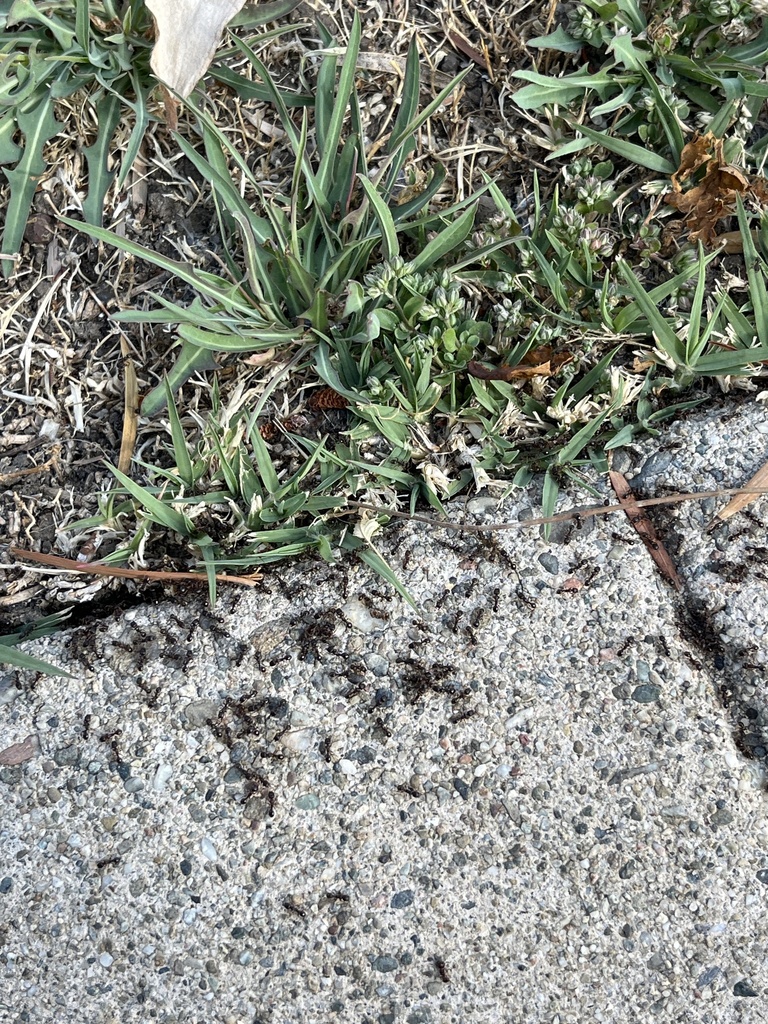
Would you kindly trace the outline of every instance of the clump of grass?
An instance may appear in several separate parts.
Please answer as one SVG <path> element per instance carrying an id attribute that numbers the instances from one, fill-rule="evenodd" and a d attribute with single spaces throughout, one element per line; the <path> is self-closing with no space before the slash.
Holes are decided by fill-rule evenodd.
<path id="1" fill-rule="evenodd" d="M 124 184 L 139 152 L 146 131 L 153 117 L 151 97 L 159 84 L 150 69 L 149 61 L 154 38 L 154 22 L 143 0 L 89 2 L 85 0 L 4 0 L 0 5 L 0 61 L 3 73 L 0 83 L 0 163 L 11 188 L 0 247 L 5 257 L 0 262 L 6 279 L 14 271 L 11 256 L 19 251 L 38 182 L 47 169 L 46 145 L 67 127 L 57 119 L 61 101 L 79 94 L 95 114 L 95 140 L 83 150 L 88 170 L 88 187 L 81 206 L 84 218 L 94 225 L 101 225 L 105 196 L 116 177 L 118 188 Z M 291 10 L 296 0 L 277 0 L 257 7 L 240 17 L 238 23 L 254 29 Z M 119 170 L 111 165 L 116 155 L 115 137 L 124 118 L 131 126 L 121 157 Z M 232 77 L 224 67 L 212 69 L 212 74 L 226 81 Z"/>
<path id="2" fill-rule="evenodd" d="M 544 516 L 553 513 L 561 483 L 587 466 L 607 471 L 607 453 L 704 399 L 694 387 L 709 378 L 748 383 L 768 358 L 764 264 L 751 238 L 748 214 L 738 207 L 748 273 L 746 290 L 710 289 L 707 273 L 714 257 L 700 250 L 679 265 L 663 256 L 661 234 L 622 204 L 621 186 L 611 161 L 582 154 L 563 169 L 562 185 L 545 204 L 535 187 L 527 210 L 515 209 L 491 179 L 481 189 L 495 202 L 496 215 L 477 224 L 477 195 L 442 209 L 437 201 L 447 174 L 438 164 L 416 188 L 408 159 L 421 126 L 456 86 L 458 78 L 419 113 L 419 56 L 414 42 L 408 55 L 399 111 L 377 164 L 370 163 L 355 89 L 360 23 L 356 17 L 341 66 L 328 36 L 317 76 L 313 115 L 305 107 L 298 126 L 264 66 L 248 44 L 236 42 L 270 96 L 296 159 L 291 181 L 266 185 L 255 177 L 197 97 L 199 148 L 180 138 L 179 146 L 212 187 L 216 199 L 226 272 L 215 275 L 172 261 L 102 228 L 86 227 L 88 234 L 173 273 L 197 292 L 187 307 L 155 295 L 155 309 L 120 313 L 117 320 L 176 325 L 180 351 L 171 373 L 143 402 L 144 416 L 167 416 L 168 467 L 140 463 L 143 483 L 115 470 L 118 483 L 95 518 L 72 526 L 84 531 L 107 526 L 126 541 L 108 557 L 114 562 L 145 555 L 168 533 L 205 567 L 213 596 L 220 569 L 254 567 L 313 550 L 328 560 L 352 549 L 397 587 L 397 579 L 375 548 L 375 532 L 387 522 L 387 507 L 427 502 L 440 512 L 444 500 L 475 487 L 500 494 L 544 474 Z M 253 392 L 240 385 L 225 403 L 214 380 L 210 416 L 190 433 L 179 390 L 220 353 L 250 353 L 264 368 Z M 343 427 L 314 422 L 307 431 L 294 427 L 309 392 L 328 387 L 345 408 Z M 382 514 L 361 520 L 352 505 L 358 499 L 380 506 Z M 256 199 L 248 202 L 231 178 L 231 166 Z"/>
<path id="3" fill-rule="evenodd" d="M 572 7 L 566 24 L 546 36 L 529 39 L 527 46 L 566 54 L 582 65 L 578 70 L 555 77 L 528 70 L 517 71 L 512 76 L 530 83 L 515 93 L 514 100 L 521 109 L 545 113 L 548 124 L 543 133 L 549 137 L 553 157 L 565 157 L 597 143 L 627 161 L 658 173 L 671 174 L 678 166 L 688 125 L 721 136 L 732 127 L 733 146 L 745 147 L 765 98 L 765 83 L 761 81 L 768 52 L 768 27 L 751 4 L 742 0 L 711 0 L 693 5 L 665 1 L 642 5 L 636 0 L 618 0 L 610 5 L 587 0 Z M 751 147 L 750 158 L 758 159 L 766 143 Z"/>

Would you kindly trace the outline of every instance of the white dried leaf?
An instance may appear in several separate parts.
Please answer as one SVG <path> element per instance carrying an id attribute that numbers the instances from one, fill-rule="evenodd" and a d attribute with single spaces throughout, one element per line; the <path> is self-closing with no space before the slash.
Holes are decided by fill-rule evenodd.
<path id="1" fill-rule="evenodd" d="M 213 57 L 225 27 L 244 5 L 245 0 L 147 0 L 146 5 L 155 18 L 157 29 L 157 38 L 151 58 L 151 67 L 156 76 L 173 91 L 183 98 L 188 96 L 205 73 Z"/>

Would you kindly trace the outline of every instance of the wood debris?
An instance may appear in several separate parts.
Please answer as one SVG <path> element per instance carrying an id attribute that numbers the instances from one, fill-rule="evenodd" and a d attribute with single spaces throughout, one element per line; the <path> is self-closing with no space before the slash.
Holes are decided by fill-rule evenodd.
<path id="1" fill-rule="evenodd" d="M 661 572 L 679 592 L 682 588 L 682 583 L 670 556 L 660 541 L 653 525 L 646 511 L 638 505 L 637 500 L 626 478 L 621 473 L 611 470 L 609 476 L 612 487 L 631 524 L 642 540 Z"/>
<path id="2" fill-rule="evenodd" d="M 730 518 L 741 511 L 756 499 L 759 495 L 764 493 L 768 487 L 768 461 L 752 476 L 745 486 L 743 491 L 735 495 L 731 500 L 715 517 L 707 527 L 708 531 Z"/>

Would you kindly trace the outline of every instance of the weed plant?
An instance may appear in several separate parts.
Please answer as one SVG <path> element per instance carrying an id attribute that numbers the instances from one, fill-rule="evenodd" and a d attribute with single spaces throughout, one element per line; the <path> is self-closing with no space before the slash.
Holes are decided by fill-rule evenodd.
<path id="1" fill-rule="evenodd" d="M 753 242 L 748 213 L 739 207 L 748 279 L 743 290 L 710 289 L 710 268 L 717 254 L 692 249 L 670 260 L 660 258 L 660 231 L 622 207 L 616 171 L 609 159 L 580 154 L 562 169 L 562 185 L 545 206 L 536 187 L 523 217 L 489 178 L 481 190 L 495 202 L 497 213 L 477 224 L 477 195 L 442 210 L 438 202 L 446 171 L 437 164 L 417 187 L 409 160 L 418 129 L 457 85 L 461 75 L 419 114 L 419 56 L 414 42 L 409 52 L 399 110 L 379 162 L 368 162 L 356 86 L 360 25 L 356 18 L 342 65 L 325 36 L 312 110 L 304 107 L 299 125 L 254 50 L 239 40 L 234 45 L 248 58 L 270 97 L 295 155 L 295 171 L 283 186 L 259 182 L 196 97 L 200 146 L 178 139 L 184 153 L 213 187 L 225 251 L 226 275 L 214 275 L 168 259 L 99 227 L 84 228 L 91 236 L 170 271 L 196 290 L 196 299 L 184 308 L 157 295 L 155 309 L 124 311 L 117 320 L 176 325 L 180 352 L 171 372 L 144 400 L 143 415 L 167 415 L 170 468 L 141 464 L 143 484 L 116 471 L 119 487 L 106 496 L 100 514 L 74 526 L 83 531 L 108 528 L 127 540 L 106 559 L 117 562 L 145 553 L 163 531 L 172 533 L 204 564 L 214 596 L 216 571 L 245 570 L 313 549 L 329 560 L 351 549 L 403 591 L 374 545 L 375 533 L 387 520 L 387 506 L 425 501 L 441 511 L 442 501 L 474 487 L 500 495 L 543 473 L 543 512 L 552 514 L 563 479 L 581 480 L 580 466 L 607 470 L 607 453 L 704 399 L 691 388 L 708 377 L 746 386 L 767 359 L 765 265 Z M 224 403 L 214 380 L 211 413 L 191 444 L 175 394 L 217 354 L 252 353 L 265 362 L 263 385 L 252 394 L 240 389 Z M 303 396 L 324 385 L 346 409 L 347 429 L 302 432 L 269 417 L 270 408 L 303 409 Z M 654 47 L 632 72 L 635 91 L 645 88 Z M 621 136 L 606 136 L 602 151 L 631 157 Z M 352 507 L 359 500 L 380 506 L 381 514 L 360 516 Z M 256 199 L 250 203 L 233 181 L 233 170 Z M 743 63 L 730 72 L 751 88 Z M 626 84 L 616 111 L 633 96 Z"/>
<path id="2" fill-rule="evenodd" d="M 56 118 L 62 100 L 79 94 L 95 113 L 96 131 L 94 142 L 83 150 L 88 170 L 88 186 L 82 205 L 84 219 L 99 226 L 106 194 L 116 176 L 118 186 L 123 186 L 139 152 L 146 131 L 153 116 L 151 98 L 158 85 L 148 63 L 154 39 L 153 19 L 142 0 L 105 0 L 95 3 L 84 0 L 0 0 L 0 164 L 11 186 L 1 243 L 3 276 L 9 277 L 14 267 L 11 257 L 19 250 L 40 176 L 47 170 L 46 145 L 68 127 Z M 282 16 L 296 6 L 297 0 L 279 0 L 256 6 L 237 20 L 251 30 Z M 131 126 L 118 171 L 114 168 L 117 132 L 126 115 Z M 214 68 L 212 74 L 229 83 L 234 78 L 225 67 Z M 77 136 L 78 128 L 69 123 L 69 134 Z M 254 94 L 243 79 L 241 88 Z"/>

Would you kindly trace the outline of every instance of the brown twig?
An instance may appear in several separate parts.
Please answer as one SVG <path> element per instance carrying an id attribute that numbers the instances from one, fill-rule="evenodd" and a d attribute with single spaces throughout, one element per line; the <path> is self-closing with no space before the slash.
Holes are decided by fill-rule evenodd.
<path id="1" fill-rule="evenodd" d="M 457 523 L 416 514 L 403 513 L 367 503 L 349 501 L 347 508 L 376 512 L 381 515 L 420 523 L 437 528 L 453 530 L 457 532 L 486 533 L 501 532 L 552 523 L 582 521 L 596 516 L 626 511 L 622 504 L 610 504 L 561 513 L 551 516 L 506 523 L 483 524 Z M 636 507 L 643 508 L 738 494 L 763 494 L 768 492 L 768 487 L 740 487 L 688 493 L 681 493 L 655 498 L 637 500 Z M 345 515 L 345 509 L 335 515 Z"/>
<path id="2" fill-rule="evenodd" d="M 207 582 L 207 575 L 199 572 L 178 572 L 129 569 L 105 565 L 100 563 L 83 563 L 55 555 L 25 550 L 11 546 L 8 550 L 12 556 L 69 572 L 73 572 L 123 578 L 156 580 L 170 583 L 182 580 L 190 580 L 203 583 Z M 255 572 L 249 576 L 234 576 L 223 574 L 216 574 L 216 581 L 224 583 L 233 583 L 253 587 L 261 578 L 261 574 Z"/>

